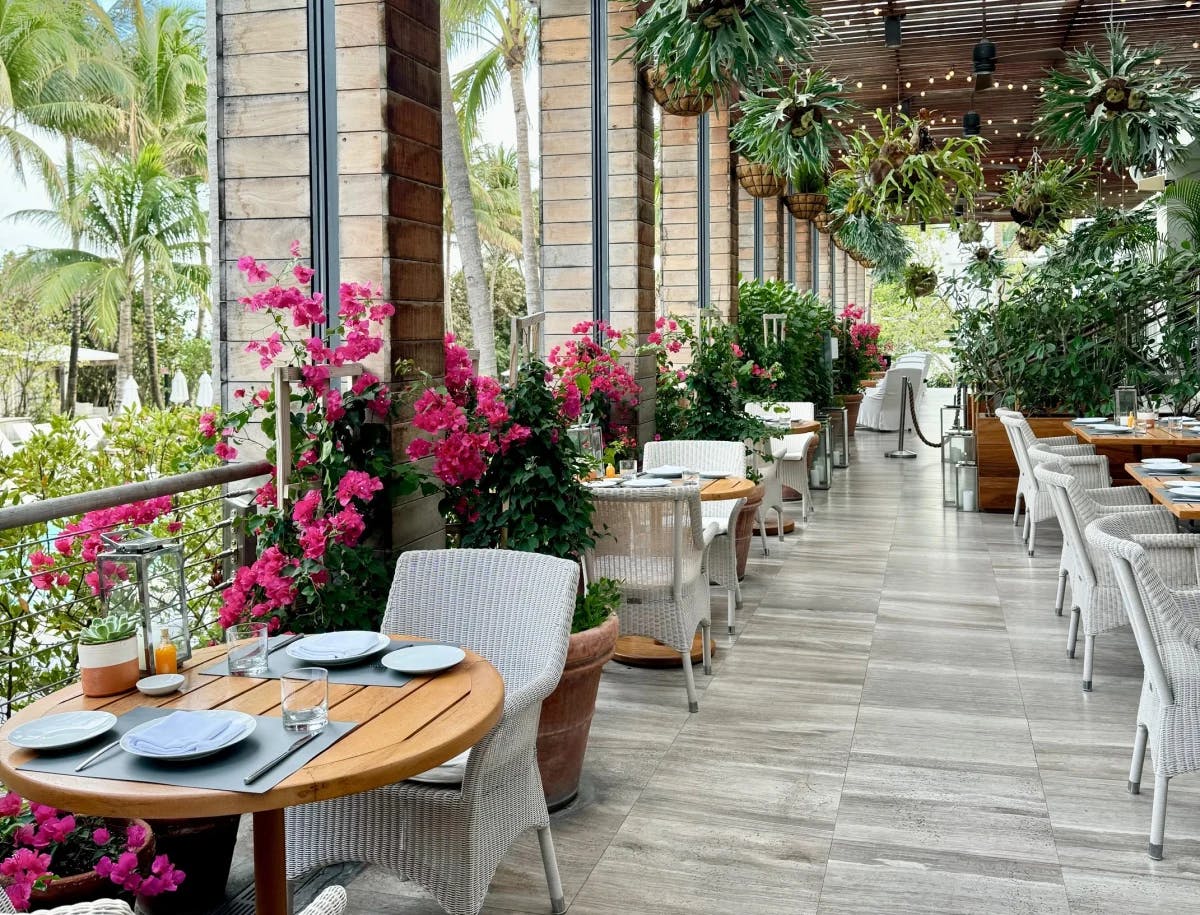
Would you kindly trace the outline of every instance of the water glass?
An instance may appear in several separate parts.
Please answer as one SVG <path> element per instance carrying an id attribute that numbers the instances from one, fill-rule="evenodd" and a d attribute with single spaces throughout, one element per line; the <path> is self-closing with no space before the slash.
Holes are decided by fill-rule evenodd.
<path id="1" fill-rule="evenodd" d="M 1136 418 L 1139 428 L 1143 431 L 1151 430 L 1155 427 L 1157 419 L 1157 414 L 1152 411 L 1141 411 L 1136 414 Z"/>
<path id="2" fill-rule="evenodd" d="M 281 692 L 282 724 L 285 730 L 308 733 L 322 730 L 328 722 L 328 670 L 320 667 L 305 667 L 292 670 L 280 678 Z"/>
<path id="3" fill-rule="evenodd" d="M 688 469 L 683 472 L 681 478 L 681 483 L 689 485 L 699 485 L 699 475 L 698 471 Z"/>
<path id="4" fill-rule="evenodd" d="M 257 676 L 266 672 L 268 667 L 268 628 L 266 623 L 260 622 L 234 624 L 226 630 L 225 639 L 228 649 L 228 663 L 230 674 L 236 676 Z"/>
<path id="5" fill-rule="evenodd" d="M 637 459 L 621 459 L 618 466 L 620 478 L 628 480 L 635 477 L 637 473 Z"/>

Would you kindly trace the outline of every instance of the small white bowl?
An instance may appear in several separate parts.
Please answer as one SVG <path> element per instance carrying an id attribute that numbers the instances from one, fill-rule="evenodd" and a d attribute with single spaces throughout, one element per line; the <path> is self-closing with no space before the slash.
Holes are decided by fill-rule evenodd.
<path id="1" fill-rule="evenodd" d="M 136 688 L 142 693 L 149 696 L 157 696 L 166 695 L 176 691 L 185 683 L 185 676 L 178 674 L 163 674 L 146 677 L 137 681 Z"/>

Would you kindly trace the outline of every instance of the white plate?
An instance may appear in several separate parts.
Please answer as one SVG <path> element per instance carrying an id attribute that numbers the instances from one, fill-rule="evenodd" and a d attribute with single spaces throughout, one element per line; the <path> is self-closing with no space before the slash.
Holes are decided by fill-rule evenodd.
<path id="1" fill-rule="evenodd" d="M 687 469 L 687 468 L 671 465 L 665 465 L 654 468 L 646 468 L 645 472 L 649 475 L 665 479 L 680 478 Z"/>
<path id="2" fill-rule="evenodd" d="M 622 479 L 618 478 L 605 478 L 605 479 L 586 481 L 584 484 L 592 488 L 607 488 L 620 485 Z"/>
<path id="3" fill-rule="evenodd" d="M 1179 487 L 1171 487 L 1171 494 L 1174 496 L 1181 496 L 1191 498 L 1200 498 L 1200 485 L 1192 484 L 1191 485 Z"/>
<path id="4" fill-rule="evenodd" d="M 669 481 L 665 479 L 661 479 L 654 477 L 640 477 L 624 481 L 623 485 L 626 487 L 639 488 L 644 488 L 665 487 L 669 485 Z"/>
<path id="5" fill-rule="evenodd" d="M 427 645 L 415 645 L 390 652 L 381 659 L 385 667 L 403 673 L 417 675 L 438 672 L 450 668 L 464 660 L 466 655 L 462 649 L 451 645 L 429 644 Z"/>
<path id="6" fill-rule="evenodd" d="M 1146 466 L 1177 466 L 1175 465 L 1187 466 L 1187 463 L 1175 458 L 1145 458 L 1140 462 Z"/>
<path id="7" fill-rule="evenodd" d="M 1192 488 L 1200 486 L 1197 482 L 1190 480 L 1162 480 L 1164 486 L 1172 489 L 1185 488 Z"/>
<path id="8" fill-rule="evenodd" d="M 162 754 L 148 752 L 134 748 L 129 742 L 131 737 L 152 727 L 161 721 L 161 718 L 155 718 L 134 727 L 121 738 L 121 748 L 132 755 L 150 759 L 180 761 L 197 759 L 216 754 L 240 742 L 250 736 L 256 728 L 256 721 L 254 717 L 243 712 L 231 710 L 214 709 L 189 712 L 189 714 L 208 717 L 228 717 L 240 724 L 240 728 L 218 746 L 196 751 Z"/>
<path id="9" fill-rule="evenodd" d="M 162 674 L 143 678 L 137 681 L 136 688 L 145 695 L 152 696 L 161 696 L 177 691 L 185 681 L 184 676 L 179 674 Z"/>
<path id="10" fill-rule="evenodd" d="M 93 739 L 109 731 L 117 722 L 116 715 L 101 711 L 76 711 L 49 715 L 21 725 L 8 734 L 8 742 L 15 746 L 30 749 L 56 749 L 70 747 Z"/>
<path id="11" fill-rule="evenodd" d="M 1071 421 L 1075 424 L 1108 424 L 1108 417 L 1080 417 Z"/>
<path id="12" fill-rule="evenodd" d="M 699 471 L 698 476 L 702 479 L 710 479 L 708 480 L 724 479 L 730 476 L 730 474 L 716 471 Z"/>
<path id="13" fill-rule="evenodd" d="M 336 633 L 327 633 L 308 636 L 287 646 L 284 650 L 289 657 L 319 666 L 340 666 L 352 664 L 370 657 L 385 648 L 391 642 L 388 637 L 380 633 L 369 632 L 375 639 L 374 646 L 367 650 L 347 655 L 333 657 L 319 656 L 307 649 L 320 645 L 322 639 Z M 357 630 L 352 634 L 358 634 Z"/>
<path id="14" fill-rule="evenodd" d="M 1121 426 L 1109 423 L 1094 424 L 1092 427 L 1094 431 L 1101 432 L 1108 434 L 1132 434 L 1135 430 L 1126 426 Z"/>

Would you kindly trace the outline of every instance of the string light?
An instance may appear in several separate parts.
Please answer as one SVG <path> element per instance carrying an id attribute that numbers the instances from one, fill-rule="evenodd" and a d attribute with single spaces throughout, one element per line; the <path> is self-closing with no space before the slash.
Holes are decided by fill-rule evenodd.
<path id="1" fill-rule="evenodd" d="M 905 88 L 911 88 L 912 84 L 911 81 L 906 81 L 905 84 Z"/>
<path id="2" fill-rule="evenodd" d="M 860 80 L 856 82 L 856 88 L 861 89 L 863 86 L 863 84 L 861 80 Z"/>
<path id="3" fill-rule="evenodd" d="M 888 86 L 887 87 L 887 83 L 883 83 L 882 85 L 881 83 L 881 90 L 887 90 Z"/>

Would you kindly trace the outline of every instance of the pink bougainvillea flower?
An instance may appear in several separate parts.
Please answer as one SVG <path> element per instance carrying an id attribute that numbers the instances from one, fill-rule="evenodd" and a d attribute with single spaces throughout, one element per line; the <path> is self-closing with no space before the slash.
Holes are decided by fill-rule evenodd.
<path id="1" fill-rule="evenodd" d="M 238 269 L 245 274 L 248 282 L 256 284 L 265 282 L 271 279 L 270 271 L 258 264 L 254 258 L 248 255 L 245 255 L 238 259 L 237 265 Z"/>

